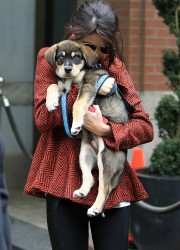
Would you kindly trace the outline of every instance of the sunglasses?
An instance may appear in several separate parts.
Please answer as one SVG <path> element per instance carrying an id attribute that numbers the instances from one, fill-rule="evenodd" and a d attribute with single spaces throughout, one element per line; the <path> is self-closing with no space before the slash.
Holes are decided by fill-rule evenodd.
<path id="1" fill-rule="evenodd" d="M 108 54 L 109 52 L 109 46 L 105 45 L 101 46 L 97 46 L 91 43 L 87 42 L 83 42 L 84 45 L 89 47 L 94 51 L 97 49 L 99 49 L 100 52 L 104 54 Z"/>

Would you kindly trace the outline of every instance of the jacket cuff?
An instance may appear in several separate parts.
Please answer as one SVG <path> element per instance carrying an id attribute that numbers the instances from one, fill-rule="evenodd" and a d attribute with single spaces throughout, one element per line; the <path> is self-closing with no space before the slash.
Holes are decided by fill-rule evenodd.
<path id="1" fill-rule="evenodd" d="M 122 132 L 120 132 L 120 127 L 122 126 L 123 128 L 123 124 L 117 124 L 110 121 L 109 120 L 107 124 L 111 126 L 112 131 L 113 135 L 113 138 L 107 137 L 104 136 L 103 138 L 106 145 L 111 148 L 117 151 L 119 151 L 120 145 L 121 144 Z"/>

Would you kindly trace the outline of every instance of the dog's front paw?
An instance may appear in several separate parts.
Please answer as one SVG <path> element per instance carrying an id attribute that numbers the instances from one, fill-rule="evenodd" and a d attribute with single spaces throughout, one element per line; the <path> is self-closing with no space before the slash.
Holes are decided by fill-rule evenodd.
<path id="1" fill-rule="evenodd" d="M 77 190 L 75 190 L 73 194 L 73 197 L 77 199 L 79 198 L 83 198 L 87 196 L 86 195 L 85 192 L 79 189 Z"/>
<path id="2" fill-rule="evenodd" d="M 46 100 L 46 106 L 49 112 L 55 110 L 59 104 L 59 97 L 55 96 L 51 97 L 47 97 Z"/>
<path id="3" fill-rule="evenodd" d="M 79 133 L 82 129 L 82 123 L 80 122 L 73 123 L 75 122 L 73 122 L 71 129 L 71 134 L 74 135 L 78 135 Z"/>
<path id="4" fill-rule="evenodd" d="M 88 209 L 87 214 L 89 217 L 94 217 L 100 214 L 102 211 L 97 208 L 94 208 L 92 205 L 92 207 Z"/>

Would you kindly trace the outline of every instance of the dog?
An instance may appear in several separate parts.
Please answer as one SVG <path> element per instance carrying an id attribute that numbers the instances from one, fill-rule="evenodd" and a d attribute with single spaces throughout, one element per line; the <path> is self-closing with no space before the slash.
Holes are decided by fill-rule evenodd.
<path id="1" fill-rule="evenodd" d="M 85 67 L 92 67 L 96 59 L 96 55 L 90 48 L 86 46 L 82 43 L 78 43 L 70 40 L 66 40 L 61 42 L 50 47 L 45 53 L 45 57 L 50 65 L 56 64 L 56 74 L 58 77 L 58 84 L 52 84 L 47 88 L 46 105 L 48 111 L 52 111 L 56 109 L 59 104 L 59 97 L 65 93 L 68 93 L 71 88 L 72 83 L 76 83 L 80 88 L 85 72 Z"/>
<path id="2" fill-rule="evenodd" d="M 77 83 L 80 89 L 76 100 L 73 106 L 73 120 L 71 130 L 71 134 L 75 136 L 81 132 L 82 136 L 79 160 L 82 173 L 82 184 L 80 188 L 74 191 L 73 196 L 75 198 L 85 198 L 90 191 L 94 183 L 94 179 L 92 173 L 92 169 L 98 166 L 99 176 L 99 181 L 98 194 L 94 203 L 87 211 L 87 215 L 91 217 L 96 216 L 103 212 L 105 203 L 113 189 L 116 188 L 123 174 L 125 165 L 126 155 L 126 151 L 116 151 L 105 145 L 103 138 L 92 133 L 83 128 L 84 116 L 88 108 L 93 104 L 94 99 L 99 106 L 103 116 L 108 120 L 118 123 L 125 123 L 129 120 L 127 111 L 121 97 L 117 91 L 108 97 L 97 95 L 97 83 L 101 76 L 108 73 L 103 69 L 96 69 L 92 68 L 96 61 L 96 57 L 95 53 L 92 49 L 80 42 L 66 40 L 49 48 L 45 54 L 47 60 L 51 65 L 56 63 L 56 74 L 61 78 L 58 84 L 53 84 L 48 87 L 46 101 L 46 105 L 49 111 L 53 110 L 57 107 L 59 96 L 70 90 L 72 83 Z"/>

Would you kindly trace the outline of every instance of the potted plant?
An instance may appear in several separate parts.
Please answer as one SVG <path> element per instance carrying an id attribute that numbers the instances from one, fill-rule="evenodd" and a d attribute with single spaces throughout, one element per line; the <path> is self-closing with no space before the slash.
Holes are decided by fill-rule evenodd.
<path id="1" fill-rule="evenodd" d="M 164 22 L 169 26 L 171 32 L 176 36 L 177 42 L 177 52 L 170 49 L 163 51 L 163 73 L 168 77 L 168 83 L 171 87 L 173 92 L 171 95 L 165 95 L 160 101 L 155 111 L 155 117 L 157 121 L 159 130 L 159 135 L 162 140 L 153 151 L 151 158 L 151 166 L 145 169 L 137 170 L 137 174 L 147 191 L 148 191 L 149 197 L 147 201 L 138 203 L 131 206 L 130 230 L 137 247 L 142 250 L 180 250 L 180 239 L 179 235 L 180 231 L 180 0 L 153 0 L 153 3 L 158 10 L 158 14 L 164 18 Z"/>

